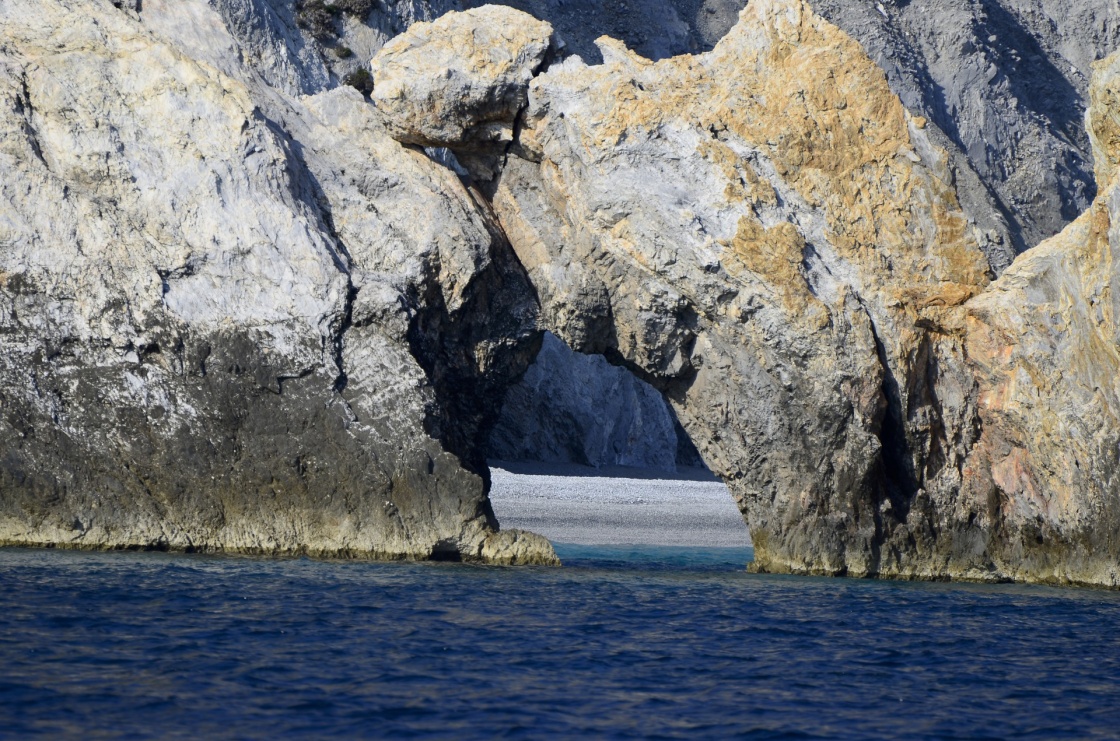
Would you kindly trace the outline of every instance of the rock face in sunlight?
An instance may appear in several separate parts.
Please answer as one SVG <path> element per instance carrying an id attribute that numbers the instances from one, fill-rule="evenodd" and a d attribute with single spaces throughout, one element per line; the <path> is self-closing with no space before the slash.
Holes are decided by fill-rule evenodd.
<path id="1" fill-rule="evenodd" d="M 960 479 L 955 443 L 974 434 L 964 369 L 932 370 L 931 364 L 960 355 L 958 306 L 984 288 L 991 274 L 977 233 L 956 198 L 945 157 L 888 89 L 882 73 L 851 39 L 797 1 L 751 2 L 733 31 L 708 54 L 649 63 L 609 40 L 600 40 L 605 64 L 589 68 L 575 60 L 554 66 L 534 80 L 519 146 L 525 157 L 508 162 L 493 203 L 540 296 L 546 325 L 580 351 L 602 352 L 637 369 L 665 391 L 706 462 L 729 483 L 747 517 L 760 569 L 859 574 L 902 573 L 921 566 L 908 533 L 940 519 L 967 524 L 968 510 L 955 496 Z M 980 564 L 953 567 L 979 575 Z"/>
<path id="2" fill-rule="evenodd" d="M 1117 585 L 1120 566 L 1120 505 L 1120 301 L 1120 235 L 1114 226 L 1120 218 L 1120 184 L 1116 175 L 1120 157 L 1120 54 L 1098 63 L 1090 91 L 1089 127 L 1100 193 L 1088 211 L 1061 233 L 1021 256 L 986 292 L 968 304 L 966 352 L 979 386 L 980 437 L 967 462 L 972 475 L 967 483 L 974 497 L 987 497 L 1002 526 L 997 534 L 1008 572 L 1021 576 Z"/>
<path id="3" fill-rule="evenodd" d="M 357 16 L 313 14 L 278 1 L 30 0 L 0 5 L 0 190 L 0 542 L 78 547 L 134 547 L 555 564 L 551 545 L 532 533 L 499 530 L 487 497 L 486 445 L 503 403 L 521 418 L 536 415 L 535 401 L 506 391 L 543 381 L 528 370 L 547 329 L 577 351 L 601 355 L 658 388 L 750 524 L 758 571 L 930 578 L 1007 579 L 1120 586 L 1120 434 L 1113 222 L 1120 157 L 1120 61 L 1099 64 L 1088 125 L 1101 193 L 1083 217 L 1006 268 L 1011 247 L 938 127 L 906 109 L 864 47 L 801 0 L 753 0 L 711 52 L 649 61 L 606 36 L 598 41 L 602 65 L 567 56 L 551 25 L 509 8 L 486 7 L 416 24 L 388 44 Z M 643 409 L 624 436 L 632 449 L 667 444 L 674 416 L 649 397 L 610 401 Z M 331 90 L 339 72 L 321 53 L 358 37 L 379 49 L 365 77 Z M 525 418 L 506 441 L 537 436 L 596 456 L 615 442 L 563 441 Z"/>
<path id="4" fill-rule="evenodd" d="M 1111 52 L 1120 42 L 1120 6 L 1105 0 L 917 0 L 906 2 L 867 0 L 811 0 L 813 10 L 855 38 L 887 75 L 889 85 L 912 113 L 929 119 L 925 129 L 932 142 L 947 151 L 959 199 L 984 236 L 982 246 L 997 274 L 1022 250 L 1054 234 L 1086 208 L 1095 193 L 1088 141 L 1083 125 L 1090 62 Z M 142 8 L 145 25 L 160 27 L 194 58 L 207 60 L 224 69 L 220 51 L 234 39 L 240 58 L 272 86 L 293 94 L 322 92 L 341 82 L 369 89 L 368 60 L 388 41 L 417 22 L 435 20 L 450 11 L 483 6 L 483 0 L 353 0 L 326 6 L 291 0 L 209 0 L 225 25 L 221 35 L 212 33 L 214 21 L 197 13 L 197 4 L 150 0 L 140 2 L 113 3 L 125 9 Z M 524 11 L 551 24 L 566 49 L 595 64 L 603 57 L 593 41 L 605 33 L 652 60 L 709 50 L 734 24 L 746 0 L 633 0 L 627 3 L 604 3 L 598 0 L 501 0 L 501 4 Z M 565 422 L 580 413 L 582 398 L 552 396 L 533 400 L 532 405 L 556 411 L 540 423 L 547 437 L 566 436 Z M 461 155 L 459 160 L 485 181 L 493 176 L 497 165 L 489 156 Z M 580 372 L 573 364 L 551 366 L 550 373 L 571 378 Z M 553 450 L 526 445 L 526 455 L 547 459 Z M 613 382 L 607 373 L 595 384 L 604 389 Z M 529 386 L 519 385 L 517 394 L 529 394 Z"/>
<path id="5" fill-rule="evenodd" d="M 531 290 L 500 232 L 478 200 L 452 173 L 387 137 L 359 92 L 346 88 L 298 99 L 266 86 L 238 63 L 237 43 L 206 3 L 144 4 L 149 25 L 103 1 L 34 0 L 0 7 L 0 156 L 5 174 L 0 211 L 0 384 L 2 388 L 0 538 L 5 543 L 487 560 L 493 562 L 555 562 L 550 545 L 532 534 L 498 533 L 486 496 L 485 467 L 478 449 L 505 388 L 530 362 L 538 341 Z M 177 43 L 168 33 L 187 28 L 211 37 Z M 198 62 L 185 53 L 195 43 L 216 58 Z"/>
<path id="6" fill-rule="evenodd" d="M 861 47 L 799 0 L 755 0 L 744 10 L 739 23 L 709 54 L 649 62 L 607 38 L 599 41 L 605 64 L 589 67 L 573 57 L 534 78 L 518 137 L 494 190 L 493 207 L 540 296 L 544 325 L 579 351 L 599 353 L 636 370 L 664 391 L 709 465 L 729 483 L 750 525 L 758 570 L 928 578 L 1029 579 L 1114 584 L 1118 557 L 1109 543 L 1115 514 L 1085 520 L 1081 514 L 1107 505 L 1110 484 L 1088 492 L 1040 536 L 1037 522 L 1014 512 L 1025 501 L 1030 461 L 1054 461 L 1053 455 L 1013 447 L 993 424 L 992 377 L 979 362 L 977 319 L 1019 269 L 985 294 L 997 254 L 984 254 L 987 236 L 957 197 L 948 155 L 926 136 L 925 121 L 909 115 Z M 1105 423 L 1096 443 L 1104 451 L 1117 426 Z M 1092 367 L 1111 378 L 1115 366 L 1099 357 Z M 1098 465 L 1112 470 L 1111 458 L 1097 456 Z M 990 446 L 1009 458 L 992 461 Z M 1046 545 L 1027 557 L 1039 536 Z"/>
<path id="7" fill-rule="evenodd" d="M 1083 124 L 1091 62 L 1110 53 L 1120 42 L 1120 6 L 1109 0 L 883 0 L 810 0 L 813 10 L 851 35 L 886 74 L 891 88 L 912 114 L 927 118 L 926 132 L 934 144 L 946 150 L 959 199 L 984 236 L 982 246 L 997 274 L 1009 265 L 1015 254 L 1054 234 L 1086 209 L 1095 192 L 1088 139 Z M 225 70 L 215 52 L 234 39 L 241 59 L 272 86 L 293 94 L 313 94 L 345 82 L 368 90 L 367 62 L 382 46 L 416 22 L 436 20 L 447 12 L 482 6 L 484 0 L 351 0 L 326 6 L 291 0 L 209 0 L 225 25 L 220 38 L 212 33 L 213 19 L 199 16 L 196 3 L 130 0 L 113 4 L 131 10 L 141 8 L 147 26 L 161 25 L 193 58 L 209 60 Z M 734 24 L 746 0 L 632 0 L 626 3 L 604 3 L 599 0 L 501 0 L 501 4 L 524 11 L 550 24 L 566 49 L 595 64 L 603 57 L 593 40 L 606 33 L 652 60 L 709 50 Z M 558 411 L 540 424 L 550 437 L 568 434 L 562 427 L 582 405 L 582 399 L 553 396 L 532 402 Z M 461 162 L 484 180 L 493 177 L 497 165 L 489 156 L 461 156 Z M 549 372 L 575 376 L 576 367 L 558 364 Z M 549 447 L 526 451 L 540 459 L 551 455 Z M 612 380 L 603 375 L 596 385 L 607 388 Z M 508 32 L 481 25 L 482 32 Z"/>

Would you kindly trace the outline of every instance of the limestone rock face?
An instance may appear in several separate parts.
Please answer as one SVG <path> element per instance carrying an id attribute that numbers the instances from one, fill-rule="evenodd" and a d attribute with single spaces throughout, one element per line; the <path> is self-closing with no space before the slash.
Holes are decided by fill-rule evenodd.
<path id="1" fill-rule="evenodd" d="M 1120 506 L 1120 334 L 1117 296 L 1120 237 L 1114 225 L 1120 217 L 1120 183 L 1115 172 L 1120 150 L 1117 122 L 1120 118 L 1120 54 L 1099 63 L 1090 91 L 1089 131 L 1092 136 L 1100 194 L 1088 211 L 1061 233 L 1021 256 L 987 291 L 968 304 L 967 356 L 977 378 L 982 434 L 968 461 L 973 475 L 967 483 L 976 497 L 987 497 L 1003 522 L 996 536 L 1001 566 L 1016 577 L 1113 585 L 1120 584 Z"/>
<path id="2" fill-rule="evenodd" d="M 609 39 L 600 40 L 605 64 L 592 68 L 570 59 L 534 79 L 519 146 L 528 158 L 508 162 L 493 203 L 540 296 L 548 327 L 579 351 L 600 352 L 639 371 L 664 390 L 707 463 L 730 484 L 750 525 L 759 569 L 880 574 L 904 568 L 905 556 L 881 548 L 894 522 L 903 523 L 915 496 L 960 480 L 954 442 L 973 433 L 972 421 L 945 412 L 946 401 L 964 406 L 969 380 L 931 368 L 935 352 L 960 353 L 951 332 L 957 307 L 984 288 L 991 274 L 976 233 L 957 200 L 944 152 L 932 145 L 858 45 L 799 0 L 757 0 L 744 9 L 738 25 L 707 55 L 647 62 Z"/>
<path id="3" fill-rule="evenodd" d="M 1120 586 L 1120 418 L 1115 217 L 1120 206 L 1120 57 L 1098 64 L 1088 128 L 1101 195 L 1078 221 L 1005 267 L 943 135 L 905 108 L 865 49 L 802 0 L 751 0 L 734 29 L 707 54 L 648 61 L 608 38 L 599 41 L 603 65 L 554 59 L 550 28 L 505 8 L 454 14 L 415 28 L 378 59 L 388 69 L 377 108 L 353 88 L 324 91 L 280 0 L 150 0 L 134 5 L 102 0 L 0 2 L 0 475 L 0 542 L 78 547 L 133 547 L 554 564 L 551 546 L 533 534 L 499 530 L 488 503 L 484 448 L 507 388 L 524 375 L 547 328 L 571 347 L 628 368 L 663 392 L 710 467 L 728 483 L 752 530 L 757 570 L 918 578 L 1013 579 Z M 447 146 L 466 159 L 483 191 L 424 153 L 416 144 Z M 454 54 L 460 65 L 446 86 L 432 70 Z"/>
<path id="4" fill-rule="evenodd" d="M 1085 209 L 1095 193 L 1087 139 L 1082 125 L 1091 62 L 1112 52 L 1120 42 L 1120 6 L 1109 0 L 811 0 L 812 9 L 857 40 L 887 75 L 892 89 L 912 113 L 928 118 L 932 135 L 951 156 L 960 197 L 986 233 L 985 252 L 1002 256 L 993 261 L 1001 272 L 1017 253 L 1056 233 Z M 603 3 L 598 0 L 502 0 L 502 4 L 521 9 L 550 22 L 571 49 L 590 64 L 602 59 L 592 40 L 604 34 L 623 41 L 644 57 L 655 59 L 708 50 L 732 28 L 746 0 L 632 0 L 626 3 Z M 480 4 L 485 0 L 468 0 L 464 5 Z"/>
<path id="5" fill-rule="evenodd" d="M 498 562 L 556 562 L 548 542 L 532 534 L 499 533 L 486 497 L 487 475 L 479 448 L 506 385 L 523 371 L 537 347 L 536 310 L 527 282 L 485 207 L 452 173 L 387 137 L 363 96 L 347 88 L 297 100 L 238 64 L 237 40 L 206 2 L 143 3 L 143 21 L 104 0 L 24 0 L 0 3 L 0 169 L 0 344 L 0 542 L 106 548 L 138 547 L 370 557 L 483 559 Z"/>
<path id="6" fill-rule="evenodd" d="M 373 98 L 391 134 L 401 142 L 434 147 L 453 147 L 461 150 L 499 153 L 512 141 L 514 120 L 527 101 L 528 83 L 544 63 L 552 42 L 552 26 L 524 13 L 499 6 L 487 5 L 460 13 L 451 13 L 432 23 L 418 23 L 384 46 L 372 62 L 374 82 Z"/>
<path id="7" fill-rule="evenodd" d="M 916 0 L 907 3 L 872 0 L 811 0 L 813 10 L 852 36 L 887 74 L 889 84 L 910 112 L 928 119 L 926 130 L 932 142 L 947 151 L 959 199 L 984 236 L 980 245 L 998 275 L 1017 253 L 1052 235 L 1086 208 L 1094 193 L 1087 136 L 1082 125 L 1090 63 L 1120 44 L 1120 7 L 1110 0 Z M 345 12 L 328 17 L 325 34 L 316 35 L 292 0 L 213 0 L 208 4 L 219 13 L 238 50 L 233 66 L 249 65 L 272 86 L 293 93 L 320 93 L 359 72 L 385 43 L 418 21 L 431 21 L 450 11 L 483 5 L 485 0 L 388 0 L 372 4 L 368 13 Z M 734 24 L 745 0 L 632 0 L 627 3 L 603 3 L 598 0 L 502 0 L 502 4 L 525 11 L 550 23 L 569 50 L 594 63 L 602 56 L 592 40 L 606 32 L 643 56 L 655 59 L 710 49 Z M 226 42 L 206 30 L 210 24 L 198 12 L 199 4 L 149 0 L 139 7 L 149 28 L 177 17 L 171 36 L 181 46 L 194 35 L 190 56 L 217 64 L 214 51 Z M 463 163 L 484 180 L 494 176 L 496 162 L 466 155 Z M 559 396 L 537 401 L 558 409 Z M 576 397 L 564 408 L 577 411 L 582 402 Z M 606 389 L 614 382 L 604 375 L 597 386 Z M 566 366 L 552 366 L 549 373 L 563 373 Z"/>
<path id="8" fill-rule="evenodd" d="M 605 64 L 590 68 L 573 59 L 535 78 L 518 149 L 526 156 L 507 162 L 493 203 L 538 291 L 548 327 L 580 350 L 600 352 L 639 371 L 664 390 L 710 466 L 729 483 L 751 528 L 758 570 L 932 578 L 1009 579 L 1118 585 L 1120 510 L 1116 507 L 1119 440 L 1111 217 L 1116 204 L 1116 61 L 1103 64 L 1093 88 L 1090 127 L 1105 192 L 1089 212 L 1059 236 L 1024 255 L 990 288 L 983 234 L 957 199 L 947 153 L 926 138 L 923 123 L 906 112 L 861 48 L 799 0 L 755 0 L 742 13 L 739 25 L 707 55 L 649 63 L 609 39 L 600 39 Z"/>
<path id="9" fill-rule="evenodd" d="M 1057 233 L 1088 206 L 1095 194 L 1089 144 L 1083 124 L 1091 62 L 1120 46 L 1120 6 L 1111 0 L 922 0 L 899 2 L 872 0 L 811 0 L 812 9 L 853 37 L 887 75 L 889 85 L 911 113 L 927 119 L 925 131 L 933 143 L 947 152 L 959 200 L 982 233 L 981 246 L 997 275 L 1009 265 L 1016 254 Z M 642 56 L 653 59 L 708 50 L 732 28 L 746 0 L 632 0 L 626 3 L 603 3 L 596 0 L 502 0 L 549 22 L 571 50 L 591 64 L 603 58 L 593 40 L 604 33 L 623 41 Z M 537 405 L 566 410 L 542 428 L 560 427 L 582 403 L 577 397 L 565 406 L 553 395 Z M 552 450 L 541 448 L 538 455 L 548 457 Z M 521 384 L 516 393 L 531 391 Z"/>

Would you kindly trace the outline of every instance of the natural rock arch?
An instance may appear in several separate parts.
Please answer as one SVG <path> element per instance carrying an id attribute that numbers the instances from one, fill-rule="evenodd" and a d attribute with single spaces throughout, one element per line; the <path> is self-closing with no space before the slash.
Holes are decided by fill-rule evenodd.
<path id="1" fill-rule="evenodd" d="M 1001 251 L 960 205 L 946 155 L 927 134 L 925 121 L 908 114 L 859 45 L 799 0 L 755 0 L 744 10 L 739 25 L 708 54 L 649 62 L 607 38 L 599 41 L 605 64 L 589 68 L 576 58 L 524 67 L 524 108 L 507 129 L 517 135 L 486 155 L 500 167 L 472 168 L 539 295 L 543 324 L 579 351 L 600 353 L 633 369 L 665 392 L 710 467 L 728 482 L 751 527 L 759 570 L 918 577 L 1035 578 L 1114 583 L 1118 574 L 1111 516 L 1083 530 L 1062 524 L 1078 509 L 1092 509 L 1112 495 L 1112 483 L 1082 493 L 1071 511 L 1044 519 L 1045 546 L 1034 547 L 1035 515 L 1017 511 L 1019 476 L 1038 481 L 1028 452 L 992 465 L 990 388 L 966 354 L 987 345 L 973 329 L 993 315 L 976 313 Z M 423 74 L 423 63 L 392 41 L 373 63 L 376 80 L 392 80 L 406 70 L 423 99 L 461 99 L 454 85 Z M 495 21 L 474 11 L 437 20 L 430 37 L 459 51 L 470 70 L 472 28 Z M 388 86 L 373 93 L 393 98 L 395 125 L 425 116 L 426 105 L 412 108 Z M 415 142 L 448 147 L 474 161 L 480 150 L 447 137 Z M 503 29 L 515 40 L 520 16 L 506 11 Z M 485 120 L 486 111 L 472 110 L 465 119 Z"/>
<path id="2" fill-rule="evenodd" d="M 0 188 L 0 542 L 90 548 L 146 547 L 394 558 L 452 557 L 501 563 L 556 562 L 547 543 L 529 534 L 496 530 L 480 447 L 503 390 L 525 369 L 543 329 L 638 373 L 666 394 L 712 468 L 730 483 L 755 532 L 759 569 L 929 578 L 1024 579 L 1118 585 L 1120 440 L 1115 266 L 1116 60 L 1098 64 L 1089 125 L 1101 195 L 1063 234 L 1025 253 L 989 286 L 1010 253 L 982 199 L 967 198 L 935 127 L 904 109 L 861 47 L 798 0 L 752 0 L 740 24 L 709 54 L 650 62 L 605 39 L 599 67 L 560 57 L 548 25 L 504 9 L 481 9 L 417 26 L 374 60 L 376 108 L 353 88 L 322 91 L 332 79 L 315 46 L 285 19 L 260 16 L 261 3 L 146 0 L 139 13 L 99 0 L 0 2 L 0 161 L 7 176 Z M 464 127 L 429 138 L 423 120 L 442 95 Z M 472 175 L 463 180 L 421 149 L 450 146 Z"/>

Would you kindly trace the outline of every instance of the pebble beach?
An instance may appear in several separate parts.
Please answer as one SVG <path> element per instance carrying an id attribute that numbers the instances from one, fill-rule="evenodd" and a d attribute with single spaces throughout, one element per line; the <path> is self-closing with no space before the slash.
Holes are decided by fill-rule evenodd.
<path id="1" fill-rule="evenodd" d="M 492 488 L 490 498 L 502 528 L 523 528 L 538 533 L 555 542 L 585 545 L 642 545 L 704 547 L 750 547 L 748 530 L 725 485 L 704 469 L 681 470 L 676 473 L 619 467 L 595 468 L 566 464 L 516 463 L 491 461 Z"/>

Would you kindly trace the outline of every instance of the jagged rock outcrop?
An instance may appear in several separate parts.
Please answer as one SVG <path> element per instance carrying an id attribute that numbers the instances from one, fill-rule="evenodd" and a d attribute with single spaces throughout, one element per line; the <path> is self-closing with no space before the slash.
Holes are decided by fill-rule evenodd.
<path id="1" fill-rule="evenodd" d="M 1120 46 L 1120 6 L 1105 0 L 811 0 L 812 9 L 856 39 L 887 74 L 892 89 L 912 113 L 926 117 L 938 131 L 939 145 L 951 154 L 960 196 L 988 235 L 987 251 L 1003 253 L 995 263 L 1001 271 L 1017 253 L 1054 234 L 1086 208 L 1095 193 L 1083 120 L 1090 64 Z M 602 59 L 592 40 L 606 33 L 650 60 L 710 49 L 734 24 L 746 0 L 637 0 L 609 5 L 592 0 L 505 0 L 501 2 L 549 21 L 572 50 L 590 64 Z M 443 10 L 459 9 L 449 2 Z"/>
<path id="2" fill-rule="evenodd" d="M 1089 205 L 1096 188 L 1091 172 L 1088 139 L 1082 124 L 1091 62 L 1120 46 L 1120 7 L 1109 0 L 919 0 L 904 2 L 867 0 L 811 0 L 812 9 L 856 39 L 887 74 L 890 87 L 911 113 L 928 118 L 927 133 L 935 144 L 947 152 L 958 196 L 983 235 L 981 245 L 997 275 L 1010 264 L 1015 254 L 1058 232 Z M 613 5 L 569 0 L 561 5 L 537 0 L 506 0 L 508 4 L 549 20 L 572 49 L 590 63 L 602 57 L 591 41 L 604 32 L 651 59 L 710 49 L 733 26 L 744 0 L 652 0 Z M 564 408 L 559 399 L 549 399 L 551 408 Z"/>
<path id="3" fill-rule="evenodd" d="M 976 497 L 988 497 L 1001 525 L 994 534 L 1003 568 L 1017 578 L 1120 585 L 1120 304 L 1118 300 L 1120 237 L 1115 227 L 1120 211 L 1120 183 L 1117 179 L 1120 143 L 1120 54 L 1098 64 L 1090 91 L 1089 126 L 1100 193 L 1088 211 L 1058 235 L 1021 256 L 989 289 L 968 304 L 966 355 L 978 381 L 982 433 L 967 462 L 972 475 L 966 482 Z"/>
<path id="4" fill-rule="evenodd" d="M 925 578 L 1014 579 L 1117 585 L 1116 420 L 1089 427 L 1078 421 L 1097 403 L 1115 410 L 1116 347 L 1103 275 L 1111 275 L 1111 261 L 1100 248 L 1108 229 L 1105 201 L 1053 242 L 1023 257 L 990 289 L 994 257 L 983 249 L 988 236 L 957 197 L 949 154 L 927 135 L 928 121 L 910 115 L 860 46 L 800 0 L 753 0 L 732 32 L 706 55 L 649 62 L 608 38 L 599 41 L 605 63 L 591 68 L 574 58 L 552 66 L 531 82 L 519 134 L 493 193 L 494 208 L 539 294 L 545 325 L 579 351 L 600 353 L 635 370 L 664 391 L 710 466 L 728 482 L 752 530 L 757 570 Z M 1114 123 L 1097 117 L 1094 132 L 1107 180 Z M 1073 469 L 1061 465 L 1063 440 L 1081 424 Z M 1065 245 L 1087 245 L 1081 272 Z M 1045 360 L 1056 350 L 1069 366 L 1046 369 Z M 1101 82 L 1094 98 L 1108 98 L 1109 83 Z"/>
<path id="5" fill-rule="evenodd" d="M 499 532 L 486 496 L 487 475 L 480 448 L 505 388 L 524 369 L 539 342 L 531 289 L 486 208 L 452 173 L 387 137 L 363 96 L 349 87 L 297 100 L 240 65 L 236 40 L 206 2 L 144 3 L 142 19 L 103 0 L 22 0 L 0 3 L 0 169 L 0 344 L 0 541 L 10 544 L 105 548 L 157 548 L 392 558 L 447 558 L 528 563 L 556 562 L 548 542 L 529 533 Z"/>
<path id="6" fill-rule="evenodd" d="M 1095 190 L 1083 120 L 1090 63 L 1120 45 L 1120 7 L 1110 0 L 842 0 L 812 0 L 813 9 L 856 39 L 887 74 L 889 85 L 911 112 L 929 119 L 927 131 L 933 142 L 948 152 L 959 198 L 984 235 L 982 246 L 997 274 L 1008 266 L 1016 253 L 1052 235 L 1087 207 Z M 344 80 L 363 88 L 370 82 L 362 77 L 367 60 L 384 44 L 416 22 L 434 20 L 447 12 L 482 5 L 485 0 L 356 0 L 331 6 L 312 0 L 211 0 L 210 5 L 219 12 L 243 59 L 274 86 L 292 93 L 318 93 Z M 602 60 L 593 40 L 605 32 L 645 57 L 654 59 L 710 49 L 734 24 L 745 0 L 633 0 L 627 3 L 602 3 L 597 0 L 504 0 L 500 2 L 550 22 L 569 49 L 591 63 Z M 173 36 L 181 40 L 208 27 L 196 16 L 197 4 L 147 0 L 149 24 L 177 15 L 182 19 Z M 582 401 L 551 397 L 536 406 L 577 409 Z M 467 162 L 484 179 L 492 177 L 494 162 Z M 197 58 L 211 58 L 212 35 L 190 52 Z M 614 382 L 605 376 L 595 385 L 604 390 Z M 525 454 L 546 458 L 551 451 L 543 449 Z M 564 373 L 566 366 L 553 365 L 550 373 Z"/>
<path id="7" fill-rule="evenodd" d="M 757 570 L 918 578 L 1014 579 L 1120 586 L 1118 368 L 1112 219 L 1117 205 L 1119 61 L 1100 65 L 1090 128 L 1102 192 L 1086 215 L 1003 272 L 978 200 L 962 197 L 955 157 L 929 121 L 906 110 L 864 48 L 802 0 L 752 0 L 735 28 L 708 54 L 650 62 L 608 38 L 600 41 L 603 65 L 540 57 L 509 77 L 485 73 L 500 38 L 516 60 L 521 36 L 479 32 L 513 10 L 448 15 L 407 65 L 417 81 L 379 111 L 352 88 L 315 92 L 291 37 L 279 32 L 275 65 L 248 53 L 280 0 L 246 0 L 246 24 L 202 0 L 124 7 L 109 0 L 0 1 L 0 191 L 0 542 L 78 547 L 136 547 L 554 563 L 549 544 L 532 534 L 498 531 L 486 497 L 485 445 L 505 390 L 524 372 L 546 327 L 574 348 L 629 368 L 663 391 L 712 469 L 727 481 L 752 530 Z M 444 112 L 467 124 L 436 140 L 467 160 L 479 150 L 477 131 L 497 122 L 505 134 L 487 143 L 483 190 L 387 132 L 425 128 L 440 51 L 451 39 L 471 94 Z M 559 46 L 540 23 L 531 43 Z M 511 14 L 506 30 L 530 21 Z"/>
<path id="8" fill-rule="evenodd" d="M 881 548 L 892 518 L 904 523 L 918 492 L 936 489 L 955 518 L 954 465 L 941 454 L 959 437 L 972 434 L 968 419 L 945 418 L 940 397 L 964 394 L 958 378 L 938 378 L 929 368 L 934 345 L 960 352 L 940 328 L 949 312 L 985 287 L 990 271 L 976 233 L 955 197 L 945 153 L 927 141 L 921 120 L 910 117 L 859 45 L 799 1 L 756 0 L 744 11 L 739 24 L 709 54 L 650 63 L 609 40 L 601 40 L 605 64 L 589 68 L 571 59 L 533 80 L 520 146 L 533 159 L 508 162 L 493 202 L 538 292 L 548 326 L 578 350 L 598 352 L 636 369 L 664 390 L 709 466 L 729 483 L 751 527 L 759 569 L 859 574 L 900 572 L 911 564 L 910 554 Z"/>

